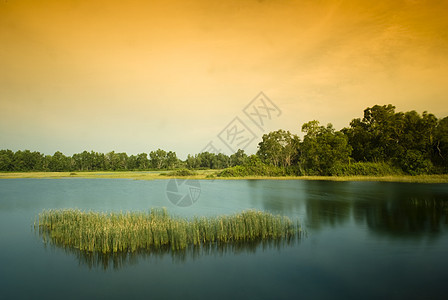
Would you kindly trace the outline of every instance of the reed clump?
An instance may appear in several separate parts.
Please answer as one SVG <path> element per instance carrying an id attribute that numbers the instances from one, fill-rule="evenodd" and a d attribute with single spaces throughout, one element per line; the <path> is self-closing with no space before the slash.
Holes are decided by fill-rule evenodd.
<path id="1" fill-rule="evenodd" d="M 203 245 L 248 242 L 289 238 L 300 236 L 301 229 L 298 223 L 292 222 L 289 218 L 255 210 L 250 210 L 228 216 L 184 218 L 170 216 L 166 209 L 152 209 L 148 212 L 126 212 L 114 213 L 88 212 L 72 209 L 64 210 L 46 210 L 40 213 L 36 226 L 45 242 L 49 242 L 60 246 L 77 248 L 82 251 L 110 253 L 165 249 L 182 250 L 189 246 L 199 246 Z"/>

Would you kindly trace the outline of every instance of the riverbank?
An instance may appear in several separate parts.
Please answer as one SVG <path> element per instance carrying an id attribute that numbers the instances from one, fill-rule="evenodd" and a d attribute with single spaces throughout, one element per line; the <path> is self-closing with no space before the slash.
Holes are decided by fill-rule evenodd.
<path id="1" fill-rule="evenodd" d="M 440 175 L 422 175 L 412 176 L 408 175 L 390 176 L 383 176 L 379 177 L 375 176 L 293 176 L 273 177 L 259 176 L 237 177 L 214 177 L 210 178 L 217 170 L 198 170 L 196 175 L 185 177 L 177 177 L 177 178 L 200 179 L 231 180 L 246 180 L 250 179 L 265 180 L 316 180 L 339 181 L 368 181 L 391 182 L 424 183 L 448 183 L 448 174 Z M 108 172 L 103 172 L 6 172 L 0 173 L 0 179 L 23 178 L 106 178 L 144 180 L 169 179 L 174 177 L 169 175 L 169 171 L 124 171 Z"/>

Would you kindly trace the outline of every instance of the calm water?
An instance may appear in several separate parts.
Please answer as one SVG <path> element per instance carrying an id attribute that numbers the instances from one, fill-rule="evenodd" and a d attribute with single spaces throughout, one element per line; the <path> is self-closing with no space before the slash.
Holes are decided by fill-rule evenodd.
<path id="1" fill-rule="evenodd" d="M 338 298 L 343 299 L 352 298 L 443 299 L 448 292 L 448 218 L 448 185 L 358 182 L 291 181 L 252 180 L 248 181 L 200 181 L 201 193 L 197 202 L 190 207 L 180 208 L 167 201 L 166 190 L 167 181 L 137 181 L 120 179 L 1 179 L 0 184 L 0 298 L 89 298 L 129 299 L 136 298 L 228 299 L 239 298 L 249 299 Z M 165 206 L 171 213 L 184 216 L 228 214 L 254 208 L 299 218 L 309 236 L 288 244 L 265 244 L 229 247 L 224 249 L 206 249 L 175 254 L 170 253 L 140 254 L 108 258 L 83 255 L 76 251 L 44 246 L 32 227 L 36 215 L 43 209 L 72 208 L 101 211 L 140 210 Z"/>

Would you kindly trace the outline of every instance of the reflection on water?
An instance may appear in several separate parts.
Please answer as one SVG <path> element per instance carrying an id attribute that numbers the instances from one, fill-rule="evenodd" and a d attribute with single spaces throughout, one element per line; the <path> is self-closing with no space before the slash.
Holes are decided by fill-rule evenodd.
<path id="1" fill-rule="evenodd" d="M 213 186 L 226 191 L 225 196 L 251 207 L 265 210 L 299 219 L 305 230 L 313 234 L 329 229 L 348 228 L 358 231 L 365 231 L 376 236 L 398 241 L 403 239 L 416 240 L 423 239 L 434 240 L 443 234 L 448 225 L 448 192 L 447 185 L 425 185 L 386 183 L 360 182 L 294 181 L 273 181 L 249 180 L 234 182 L 216 182 Z M 150 252 L 126 253 L 107 255 L 86 252 L 65 248 L 67 252 L 75 256 L 81 264 L 90 268 L 117 269 L 127 265 L 136 263 L 142 259 L 147 260 L 161 259 L 170 255 L 173 262 L 182 263 L 188 260 L 194 260 L 204 255 L 222 255 L 228 253 L 255 253 L 267 248 L 291 246 L 294 241 L 286 241 L 243 243 L 237 243 L 226 245 L 209 245 L 205 247 L 193 247 L 186 250 L 173 252 L 169 248 Z M 224 199 L 217 199 L 207 196 L 217 204 L 232 207 L 236 203 L 230 203 Z M 203 190 L 207 192 L 207 182 L 203 182 Z"/>
<path id="2" fill-rule="evenodd" d="M 366 205 L 362 203 L 354 203 L 353 208 L 355 218 L 359 222 L 365 221 L 370 230 L 377 234 L 384 236 L 406 238 L 420 238 L 428 235 L 432 237 L 441 232 L 448 224 L 448 200 L 421 200 L 414 198 L 397 201 L 379 201 L 371 205 Z"/>
<path id="3" fill-rule="evenodd" d="M 329 228 L 366 225 L 368 229 L 374 233 L 391 237 L 416 238 L 428 234 L 435 235 L 448 225 L 448 192 L 447 185 L 410 184 L 370 182 L 337 182 L 317 181 L 299 182 L 293 183 L 252 181 L 248 184 L 252 189 L 251 197 L 253 202 L 261 200 L 265 209 L 285 214 L 291 213 L 291 211 L 301 211 L 307 227 L 314 232 Z"/>
<path id="4" fill-rule="evenodd" d="M 376 233 L 380 233 L 386 235 L 406 235 L 415 236 L 430 233 L 435 233 L 440 232 L 441 228 L 448 224 L 448 201 L 433 201 L 427 202 L 410 199 L 395 201 L 384 201 L 380 200 L 373 202 L 366 202 L 358 201 L 354 202 L 340 201 L 320 201 L 306 200 L 306 215 L 311 227 L 316 230 L 328 227 L 342 226 L 345 222 L 349 222 L 353 217 L 359 225 L 366 223 L 368 228 Z"/>
<path id="5" fill-rule="evenodd" d="M 202 181 L 200 200 L 189 208 L 175 208 L 166 198 L 166 180 L 142 181 L 111 179 L 59 179 L 45 180 L 19 179 L 9 180 L 0 180 L 0 270 L 0 288 L 2 297 L 10 299 L 29 299 L 41 294 L 49 298 L 102 298 L 115 299 L 148 297 L 172 299 L 295 299 L 298 295 L 306 299 L 390 299 L 445 299 L 447 294 L 448 261 L 446 255 L 448 248 L 448 184 L 423 184 L 281 180 Z M 164 207 L 177 216 L 186 217 L 231 214 L 252 208 L 286 216 L 299 221 L 309 235 L 298 242 L 282 243 L 231 244 L 224 247 L 192 248 L 182 252 L 173 253 L 169 250 L 146 253 L 105 255 L 82 252 L 49 244 L 45 250 L 40 237 L 34 237 L 31 228 L 36 215 L 44 209 L 78 208 L 82 210 L 105 211 L 146 211 L 151 207 Z"/>
<path id="6" fill-rule="evenodd" d="M 75 257 L 78 261 L 80 266 L 87 267 L 90 269 L 117 270 L 130 265 L 136 265 L 139 261 L 144 260 L 148 261 L 161 260 L 167 256 L 171 257 L 173 263 L 184 263 L 188 260 L 196 260 L 203 256 L 223 256 L 227 254 L 254 254 L 268 250 L 275 250 L 280 251 L 286 247 L 293 247 L 297 245 L 300 239 L 295 236 L 287 239 L 268 240 L 264 240 L 245 242 L 238 242 L 223 244 L 208 244 L 200 246 L 191 246 L 185 249 L 177 251 L 173 251 L 168 247 L 156 249 L 149 251 L 124 252 L 112 253 L 107 253 L 83 251 L 70 247 L 64 247 L 54 244 L 48 244 L 51 250 L 63 249 L 66 253 Z"/>

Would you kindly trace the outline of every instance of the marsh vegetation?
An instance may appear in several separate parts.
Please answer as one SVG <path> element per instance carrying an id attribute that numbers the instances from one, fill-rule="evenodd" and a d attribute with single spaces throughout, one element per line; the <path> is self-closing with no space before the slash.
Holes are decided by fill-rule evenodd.
<path id="1" fill-rule="evenodd" d="M 214 244 L 222 244 L 284 239 L 300 236 L 301 232 L 300 225 L 286 217 L 259 211 L 251 210 L 228 216 L 183 218 L 170 216 L 166 209 L 152 209 L 148 212 L 105 213 L 97 212 L 86 212 L 78 210 L 68 209 L 66 210 L 46 210 L 40 213 L 35 225 L 44 241 L 60 246 L 71 247 L 84 251 L 105 253 L 132 252 L 144 250 L 155 251 L 161 249 L 182 250 L 189 246 L 200 246 Z"/>

